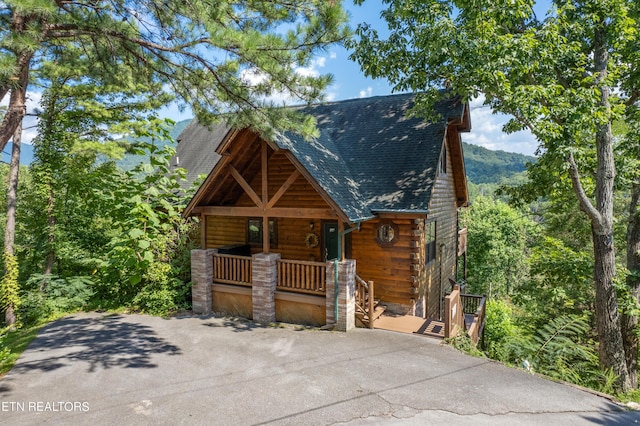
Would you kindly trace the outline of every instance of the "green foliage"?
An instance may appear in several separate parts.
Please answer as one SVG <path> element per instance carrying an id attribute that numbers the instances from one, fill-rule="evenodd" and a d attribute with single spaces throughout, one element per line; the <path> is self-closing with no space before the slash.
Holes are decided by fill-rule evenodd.
<path id="1" fill-rule="evenodd" d="M 223 114 L 241 128 L 251 126 L 265 133 L 281 130 L 301 131 L 310 136 L 314 131 L 313 122 L 291 109 L 283 109 L 273 97 L 283 94 L 293 100 L 305 103 L 320 99 L 323 91 L 332 81 L 331 75 L 313 75 L 296 70 L 309 66 L 315 54 L 348 37 L 347 17 L 339 1 L 314 0 L 261 2 L 236 2 L 220 0 L 167 1 L 159 0 L 129 2 L 100 0 L 89 3 L 76 0 L 62 2 L 29 2 L 10 0 L 0 4 L 0 92 L 4 94 L 6 89 L 29 69 L 34 80 L 46 87 L 48 79 L 57 75 L 60 67 L 78 68 L 84 79 L 80 82 L 90 95 L 92 87 L 111 86 L 136 90 L 152 86 L 159 96 L 168 88 L 189 105 L 204 124 Z M 8 122 L 2 121 L 0 136 L 13 133 Z M 61 55 L 63 60 L 43 66 L 49 58 Z M 85 103 L 87 112 L 92 114 L 94 103 L 88 99 Z M 105 100 L 98 91 L 94 101 L 99 104 Z M 110 113 L 99 108 L 97 114 L 103 117 Z M 5 140 L 0 140 L 0 148 L 4 147 Z"/>
<path id="2" fill-rule="evenodd" d="M 7 347 L 3 347 L 3 340 L 4 339 L 0 338 L 0 348 L 0 367 L 8 361 L 10 357 L 11 351 L 11 349 Z"/>
<path id="3" fill-rule="evenodd" d="M 615 377 L 610 370 L 600 370 L 598 356 L 593 343 L 588 339 L 589 325 L 582 317 L 574 315 L 566 315 L 551 319 L 537 330 L 535 334 L 527 339 L 524 345 L 519 342 L 522 352 L 521 356 L 531 363 L 533 370 L 550 377 L 574 383 L 604 392 L 612 393 Z"/>
<path id="4" fill-rule="evenodd" d="M 172 147 L 176 139 L 191 121 L 191 119 L 187 119 L 175 123 L 175 125 L 169 126 L 167 137 L 154 137 L 146 136 L 127 141 L 128 143 L 132 143 L 133 147 L 138 143 L 155 145 L 159 150 L 166 146 Z M 150 161 L 147 150 L 141 149 L 143 150 L 130 149 L 124 157 L 116 162 L 117 166 L 124 171 L 128 171 L 142 163 L 149 163 Z"/>
<path id="5" fill-rule="evenodd" d="M 1 376 L 8 372 L 13 366 L 22 353 L 33 339 L 35 338 L 42 324 L 31 327 L 12 330 L 6 329 L 0 329 L 0 376 Z"/>
<path id="6" fill-rule="evenodd" d="M 535 157 L 501 151 L 494 151 L 475 145 L 463 143 L 465 166 L 466 173 L 471 182 L 475 184 L 498 184 L 503 182 L 513 184 L 515 179 L 519 180 L 518 176 L 525 172 L 528 164 L 535 163 Z"/>
<path id="7" fill-rule="evenodd" d="M 128 306 L 146 312 L 159 314 L 177 310 L 186 306 L 190 289 L 189 253 L 194 244 L 191 237 L 194 227 L 193 222 L 181 218 L 180 214 L 186 195 L 181 192 L 177 178 L 182 176 L 184 171 L 170 171 L 169 160 L 174 151 L 169 146 L 159 150 L 155 145 L 149 145 L 145 147 L 150 153 L 150 164 L 141 164 L 124 174 L 124 178 L 107 195 L 113 204 L 111 213 L 112 225 L 118 231 L 108 244 L 107 261 L 100 270 L 101 277 L 97 297 L 100 304 L 108 306 Z"/>
<path id="8" fill-rule="evenodd" d="M 458 332 L 454 337 L 446 339 L 445 340 L 446 343 L 461 351 L 473 356 L 479 357 L 483 357 L 484 353 L 478 349 L 478 347 L 474 344 L 469 335 L 463 332 Z"/>
<path id="9" fill-rule="evenodd" d="M 485 351 L 490 358 L 502 361 L 509 361 L 513 356 L 508 350 L 507 343 L 515 339 L 519 334 L 517 327 L 513 324 L 512 317 L 512 307 L 505 301 L 499 299 L 487 300 L 486 311 L 486 320 L 484 340 Z"/>
<path id="10" fill-rule="evenodd" d="M 530 243 L 539 231 L 537 226 L 526 215 L 502 202 L 486 197 L 478 197 L 462 218 L 461 222 L 468 228 L 468 261 L 469 265 L 468 286 L 468 292 L 475 294 L 487 294 L 491 297 L 500 294 L 505 295 L 513 293 L 522 282 L 528 279 L 529 271 L 528 255 Z"/>
<path id="11" fill-rule="evenodd" d="M 488 356 L 506 363 L 515 365 L 552 378 L 577 384 L 611 394 L 616 377 L 610 370 L 601 371 L 595 344 L 589 337 L 592 329 L 582 315 L 562 315 L 555 317 L 547 317 L 547 321 L 535 329 L 527 331 L 515 325 L 516 315 L 513 306 L 502 300 L 488 301 L 485 334 L 485 348 Z"/>
<path id="12" fill-rule="evenodd" d="M 79 310 L 87 307 L 92 296 L 95 285 L 95 278 L 87 276 L 73 276 L 64 278 L 54 275 L 33 274 L 25 283 L 25 291 L 22 297 L 23 302 L 20 309 L 21 317 L 26 325 L 33 325 L 47 319 L 53 318 L 62 314 Z"/>
<path id="13" fill-rule="evenodd" d="M 3 312 L 10 307 L 17 311 L 20 305 L 18 274 L 18 264 L 16 256 L 5 251 L 3 255 L 4 273 L 2 280 L 0 282 L 0 311 Z"/>
<path id="14" fill-rule="evenodd" d="M 530 257 L 531 269 L 531 279 L 524 283 L 517 294 L 513 296 L 513 302 L 522 307 L 523 312 L 522 317 L 526 317 L 527 327 L 535 329 L 541 326 L 550 318 L 555 318 L 565 314 L 577 315 L 588 314 L 593 319 L 595 292 L 593 285 L 593 255 L 588 249 L 576 250 L 566 245 L 559 239 L 547 236 L 538 241 L 534 247 Z"/>

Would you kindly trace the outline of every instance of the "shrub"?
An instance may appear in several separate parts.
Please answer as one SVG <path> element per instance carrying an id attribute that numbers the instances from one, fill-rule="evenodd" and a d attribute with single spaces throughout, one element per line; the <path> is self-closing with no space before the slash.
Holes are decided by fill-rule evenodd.
<path id="1" fill-rule="evenodd" d="M 64 278 L 52 275 L 33 274 L 25 284 L 26 291 L 23 296 L 19 313 L 25 324 L 30 325 L 58 314 L 75 311 L 86 307 L 93 292 L 94 282 L 91 276 L 77 276 Z"/>
<path id="2" fill-rule="evenodd" d="M 484 340 L 486 353 L 491 358 L 506 362 L 513 358 L 512 347 L 506 344 L 513 340 L 518 333 L 517 327 L 513 324 L 512 319 L 513 315 L 511 306 L 506 302 L 502 300 L 494 300 L 487 301 L 486 312 L 486 319 Z"/>

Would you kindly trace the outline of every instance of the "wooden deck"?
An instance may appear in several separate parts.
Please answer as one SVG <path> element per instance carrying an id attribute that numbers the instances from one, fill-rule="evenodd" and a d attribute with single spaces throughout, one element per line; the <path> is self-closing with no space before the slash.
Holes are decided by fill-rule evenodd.
<path id="1" fill-rule="evenodd" d="M 436 338 L 444 338 L 444 323 L 440 321 L 427 319 L 406 315 L 397 315 L 385 313 L 374 322 L 374 328 L 405 333 L 419 334 Z"/>

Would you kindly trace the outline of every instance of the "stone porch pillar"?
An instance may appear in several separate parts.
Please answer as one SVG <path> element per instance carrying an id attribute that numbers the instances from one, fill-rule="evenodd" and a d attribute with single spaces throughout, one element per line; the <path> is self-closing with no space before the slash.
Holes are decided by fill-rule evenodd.
<path id="1" fill-rule="evenodd" d="M 211 287 L 213 278 L 213 254 L 218 251 L 214 249 L 195 249 L 191 251 L 191 268 L 192 290 L 192 309 L 195 314 L 210 314 L 212 311 L 212 291 Z"/>
<path id="2" fill-rule="evenodd" d="M 275 293 L 277 282 L 277 261 L 282 256 L 278 253 L 260 253 L 252 255 L 252 292 L 253 314 L 253 321 L 265 323 L 270 323 L 275 322 Z"/>
<path id="3" fill-rule="evenodd" d="M 348 259 L 338 263 L 338 317 L 336 322 L 335 313 L 335 262 L 331 261 L 327 262 L 326 273 L 326 315 L 327 325 L 334 325 L 336 331 L 348 331 L 355 328 L 355 292 L 356 286 L 355 281 L 356 261 L 353 259 Z"/>

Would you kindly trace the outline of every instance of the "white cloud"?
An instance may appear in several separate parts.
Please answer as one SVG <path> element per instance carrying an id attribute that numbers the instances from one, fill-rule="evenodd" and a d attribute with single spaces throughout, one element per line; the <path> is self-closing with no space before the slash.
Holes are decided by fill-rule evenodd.
<path id="1" fill-rule="evenodd" d="M 310 61 L 309 65 L 305 67 L 299 67 L 294 70 L 298 75 L 305 77 L 318 77 L 321 73 L 320 69 L 326 66 L 327 57 L 322 57 L 318 57 Z M 252 68 L 241 72 L 240 78 L 246 83 L 253 86 L 266 82 L 269 77 L 258 69 Z M 300 101 L 289 93 L 285 92 L 280 92 L 270 95 L 265 99 L 278 104 L 289 105 L 295 104 Z M 331 100 L 335 99 L 337 93 L 326 93 L 326 99 Z"/>
<path id="2" fill-rule="evenodd" d="M 528 131 L 523 131 L 507 134 L 502 131 L 503 125 L 509 120 L 508 116 L 501 114 L 493 114 L 490 107 L 483 105 L 484 101 L 484 96 L 482 95 L 470 101 L 470 107 L 471 123 L 472 127 L 471 132 L 462 134 L 463 140 L 468 143 L 478 145 L 491 150 L 501 150 L 509 152 L 515 152 L 533 156 L 538 146 L 538 143 L 534 136 Z"/>
<path id="3" fill-rule="evenodd" d="M 326 92 L 325 93 L 325 100 L 330 102 L 336 100 L 338 93 L 333 91 L 328 91 Z"/>
<path id="4" fill-rule="evenodd" d="M 315 77 L 320 75 L 319 68 L 323 68 L 326 66 L 326 62 L 327 58 L 323 56 L 322 57 L 318 57 L 310 61 L 310 64 L 306 67 L 299 67 L 295 69 L 295 72 L 301 75 L 306 76 L 310 76 Z"/>
<path id="5" fill-rule="evenodd" d="M 373 92 L 373 90 L 371 86 L 370 86 L 365 89 L 359 91 L 359 97 L 362 98 L 371 97 Z"/>
<path id="6" fill-rule="evenodd" d="M 263 73 L 258 69 L 254 68 L 244 69 L 240 74 L 240 79 L 251 86 L 255 86 L 262 83 L 267 80 L 267 75 Z"/>
<path id="7" fill-rule="evenodd" d="M 300 67 L 295 69 L 295 72 L 300 75 L 306 77 L 316 77 L 320 75 L 320 72 L 312 65 L 313 66 L 305 67 Z"/>

